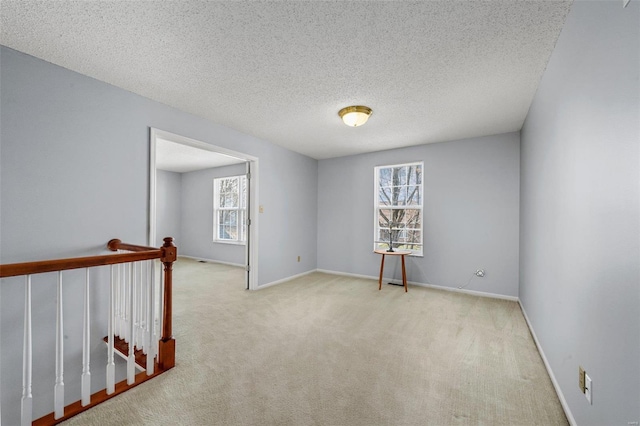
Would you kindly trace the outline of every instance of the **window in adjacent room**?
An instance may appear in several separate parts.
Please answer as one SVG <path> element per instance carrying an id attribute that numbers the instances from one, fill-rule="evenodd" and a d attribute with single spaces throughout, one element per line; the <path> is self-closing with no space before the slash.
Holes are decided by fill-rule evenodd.
<path id="1" fill-rule="evenodd" d="M 214 241 L 221 242 L 237 243 L 242 244 L 246 241 L 246 207 L 247 203 L 246 188 L 246 176 L 242 175 L 214 179 L 214 233 L 213 237 Z"/>
<path id="2" fill-rule="evenodd" d="M 409 250 L 415 255 L 422 255 L 423 239 L 423 162 L 375 167 L 375 203 L 374 249 L 388 249 L 390 238 L 394 249 Z"/>

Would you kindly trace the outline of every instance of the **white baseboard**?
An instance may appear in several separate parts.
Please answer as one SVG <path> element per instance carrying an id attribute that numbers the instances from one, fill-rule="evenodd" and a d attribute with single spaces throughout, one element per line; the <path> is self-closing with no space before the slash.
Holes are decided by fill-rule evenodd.
<path id="1" fill-rule="evenodd" d="M 246 265 L 235 263 L 222 261 L 218 260 L 203 258 L 191 256 L 181 254 L 177 257 L 182 257 L 198 261 L 202 261 L 204 262 L 222 264 L 232 266 L 243 267 Z"/>
<path id="2" fill-rule="evenodd" d="M 464 289 L 460 289 L 456 287 L 450 287 L 428 284 L 413 282 L 409 281 L 408 284 L 441 290 L 454 292 L 467 294 L 476 296 L 496 299 L 507 300 L 511 301 L 518 302 L 518 297 L 499 294 Z"/>
<path id="3" fill-rule="evenodd" d="M 351 277 L 356 278 L 369 279 L 373 279 L 378 280 L 378 277 L 368 276 L 366 275 L 350 273 L 334 271 L 330 270 L 318 269 L 315 271 L 322 273 L 334 275 Z"/>
<path id="4" fill-rule="evenodd" d="M 430 284 L 408 281 L 408 284 L 416 286 L 461 293 L 484 297 L 507 300 L 518 302 L 518 297 L 484 292 L 463 289 L 459 289 L 454 287 L 449 287 Z M 371 279 L 378 281 L 379 277 L 377 276 L 372 276 L 357 274 L 327 270 L 319 269 L 316 271 L 324 273 L 352 277 L 356 278 Z M 391 282 L 395 284 L 402 284 L 401 280 L 384 278 L 385 282 Z"/>
<path id="5" fill-rule="evenodd" d="M 303 276 L 316 272 L 315 268 L 314 270 L 310 270 L 302 273 L 291 276 L 278 280 L 261 285 L 258 286 L 256 290 L 264 289 L 265 288 L 284 283 Z"/>
<path id="6" fill-rule="evenodd" d="M 551 380 L 565 414 L 571 426 L 576 426 L 576 422 L 560 387 L 551 368 L 529 319 L 527 313 L 519 299 L 518 302 L 528 327 L 546 369 Z"/>

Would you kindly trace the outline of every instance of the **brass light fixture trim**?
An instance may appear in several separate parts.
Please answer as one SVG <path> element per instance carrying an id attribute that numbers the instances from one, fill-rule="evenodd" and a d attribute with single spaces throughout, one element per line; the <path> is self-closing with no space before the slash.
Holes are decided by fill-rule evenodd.
<path id="1" fill-rule="evenodd" d="M 366 123 L 369 117 L 372 113 L 372 109 L 366 106 L 358 106 L 349 106 L 342 109 L 337 113 L 341 118 L 345 124 L 351 127 L 357 127 L 362 125 Z"/>

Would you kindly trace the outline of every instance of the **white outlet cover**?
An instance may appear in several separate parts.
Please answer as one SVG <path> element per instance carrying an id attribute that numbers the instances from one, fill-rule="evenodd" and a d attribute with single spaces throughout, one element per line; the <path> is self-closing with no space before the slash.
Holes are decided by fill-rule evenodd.
<path id="1" fill-rule="evenodd" d="M 586 390 L 585 392 L 585 396 L 589 402 L 589 404 L 592 404 L 592 381 L 590 377 L 585 373 L 585 386 Z"/>

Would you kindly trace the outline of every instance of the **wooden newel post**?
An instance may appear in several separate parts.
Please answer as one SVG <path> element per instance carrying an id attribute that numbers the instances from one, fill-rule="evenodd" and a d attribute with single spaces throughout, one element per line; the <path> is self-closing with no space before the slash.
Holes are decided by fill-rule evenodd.
<path id="1" fill-rule="evenodd" d="M 161 369 L 166 370 L 175 367 L 175 341 L 172 336 L 172 267 L 177 258 L 177 249 L 173 242 L 173 237 L 165 237 L 164 244 L 161 249 L 162 253 L 161 261 L 164 265 L 164 285 L 163 308 L 162 334 L 159 344 L 158 364 Z"/>

